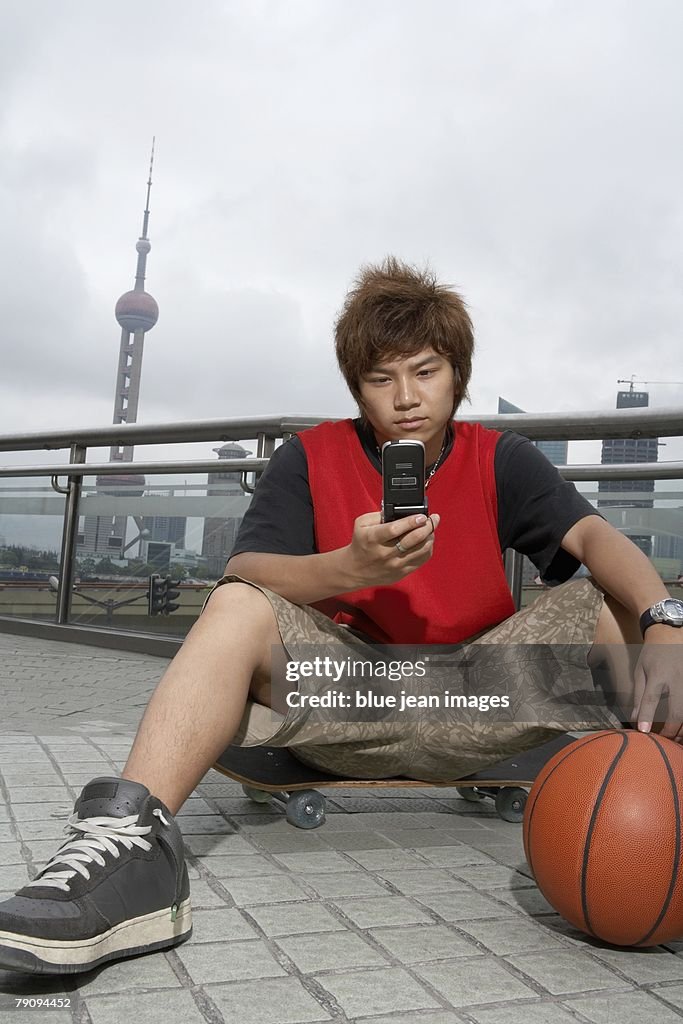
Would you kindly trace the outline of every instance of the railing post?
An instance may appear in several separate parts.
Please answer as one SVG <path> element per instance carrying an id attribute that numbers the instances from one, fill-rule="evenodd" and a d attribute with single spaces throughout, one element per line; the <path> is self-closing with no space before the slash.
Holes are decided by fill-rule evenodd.
<path id="1" fill-rule="evenodd" d="M 257 434 L 257 458 L 270 458 L 272 455 L 275 448 L 275 442 L 276 438 L 267 434 L 262 432 Z"/>
<path id="2" fill-rule="evenodd" d="M 61 560 L 60 583 L 57 599 L 56 622 L 60 624 L 67 624 L 69 620 L 73 582 L 78 523 L 79 507 L 83 477 L 71 475 L 68 479 L 68 492 L 65 505 L 61 552 Z M 78 444 L 73 444 L 70 453 L 70 464 L 83 464 L 86 460 L 87 446 Z"/>
<path id="3" fill-rule="evenodd" d="M 504 556 L 504 563 L 506 578 L 510 588 L 516 611 L 521 608 L 522 593 L 523 563 L 524 555 L 510 548 L 506 548 Z"/>

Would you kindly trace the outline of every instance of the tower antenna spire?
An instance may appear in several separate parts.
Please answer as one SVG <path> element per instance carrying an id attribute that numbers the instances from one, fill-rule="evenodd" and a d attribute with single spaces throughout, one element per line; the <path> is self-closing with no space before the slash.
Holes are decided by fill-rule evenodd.
<path id="1" fill-rule="evenodd" d="M 155 141 L 155 137 L 153 137 L 150 161 L 149 174 L 147 185 L 146 204 L 143 217 L 143 225 L 141 237 L 143 239 L 147 239 L 148 224 L 150 211 L 149 208 L 150 197 L 152 182 L 152 174 L 154 157 Z"/>

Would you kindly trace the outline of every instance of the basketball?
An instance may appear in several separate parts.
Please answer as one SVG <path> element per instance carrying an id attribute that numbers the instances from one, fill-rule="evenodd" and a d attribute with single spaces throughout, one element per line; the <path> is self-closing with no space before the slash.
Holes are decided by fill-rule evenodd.
<path id="1" fill-rule="evenodd" d="M 631 730 L 591 733 L 562 750 L 547 762 L 530 791 L 524 814 L 523 837 L 526 859 L 543 896 L 569 922 L 596 939 L 619 946 L 646 947 L 683 938 L 683 885 L 682 862 L 683 748 L 671 740 Z"/>

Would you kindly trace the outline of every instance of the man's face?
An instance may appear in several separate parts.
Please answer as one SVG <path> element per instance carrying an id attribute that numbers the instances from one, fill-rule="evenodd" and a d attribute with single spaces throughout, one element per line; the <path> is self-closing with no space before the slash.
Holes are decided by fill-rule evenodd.
<path id="1" fill-rule="evenodd" d="M 379 447 L 388 440 L 407 438 L 421 440 L 425 445 L 428 464 L 436 460 L 442 444 L 445 427 L 452 415 L 454 396 L 455 374 L 449 361 L 429 347 L 414 355 L 380 363 L 360 379 L 361 406 L 375 433 Z"/>

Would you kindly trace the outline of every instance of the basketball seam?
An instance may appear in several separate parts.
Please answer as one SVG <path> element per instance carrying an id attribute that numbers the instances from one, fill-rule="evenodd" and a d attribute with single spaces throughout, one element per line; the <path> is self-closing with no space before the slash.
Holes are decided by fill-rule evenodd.
<path id="1" fill-rule="evenodd" d="M 594 930 L 591 924 L 588 908 L 587 889 L 587 878 L 591 841 L 601 804 L 618 762 L 623 755 L 629 740 L 625 734 L 621 736 L 622 743 L 606 773 L 594 804 L 586 836 L 584 847 L 584 853 L 581 874 L 581 903 L 587 930 L 596 937 L 601 938 Z"/>
<path id="2" fill-rule="evenodd" d="M 647 737 L 652 740 L 659 751 L 664 761 L 671 785 L 673 802 L 675 810 L 676 832 L 675 852 L 670 884 L 659 915 L 651 929 L 633 945 L 640 945 L 646 942 L 659 926 L 669 908 L 672 894 L 676 883 L 680 861 L 681 830 L 680 811 L 674 773 L 667 755 L 661 744 L 653 735 Z"/>
<path id="3" fill-rule="evenodd" d="M 543 790 L 556 770 L 563 764 L 564 760 L 591 743 L 603 738 L 606 734 L 605 731 L 601 731 L 592 737 L 585 738 L 585 742 L 576 741 L 577 745 L 566 751 L 544 780 L 535 796 L 533 803 L 529 811 L 527 827 L 527 858 L 532 875 L 535 875 L 533 867 L 532 846 L 532 832 L 531 828 L 533 815 Z"/>

